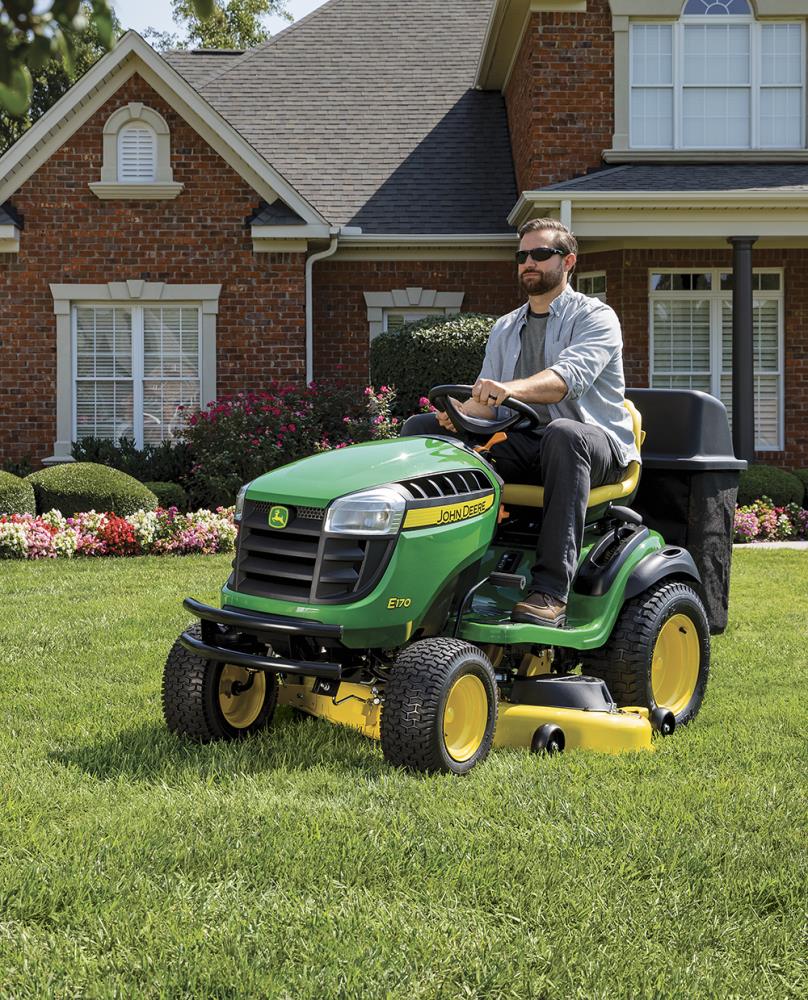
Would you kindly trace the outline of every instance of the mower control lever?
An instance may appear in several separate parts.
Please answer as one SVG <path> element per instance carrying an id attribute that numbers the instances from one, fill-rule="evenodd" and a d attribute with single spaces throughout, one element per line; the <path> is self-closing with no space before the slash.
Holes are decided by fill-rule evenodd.
<path id="1" fill-rule="evenodd" d="M 622 523 L 627 524 L 632 524 L 638 526 L 642 525 L 643 521 L 642 517 L 636 512 L 624 506 L 610 506 L 607 514 Z"/>

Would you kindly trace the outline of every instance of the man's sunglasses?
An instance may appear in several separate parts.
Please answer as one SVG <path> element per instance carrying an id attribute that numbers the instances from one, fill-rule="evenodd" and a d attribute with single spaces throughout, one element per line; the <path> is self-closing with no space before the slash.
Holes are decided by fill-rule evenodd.
<path id="1" fill-rule="evenodd" d="M 536 262 L 543 262 L 548 260 L 554 255 L 566 256 L 566 252 L 560 249 L 544 247 L 540 247 L 529 250 L 517 250 L 515 253 L 516 260 L 519 265 L 525 264 L 529 257 Z"/>

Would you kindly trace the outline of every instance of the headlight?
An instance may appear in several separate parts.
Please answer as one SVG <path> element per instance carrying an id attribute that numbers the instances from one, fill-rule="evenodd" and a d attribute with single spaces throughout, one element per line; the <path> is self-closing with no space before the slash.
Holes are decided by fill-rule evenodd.
<path id="1" fill-rule="evenodd" d="M 325 532 L 352 535 L 389 535 L 396 534 L 401 526 L 407 502 L 400 494 L 390 489 L 380 488 L 352 494 L 336 500 L 328 509 L 325 522 Z"/>
<path id="2" fill-rule="evenodd" d="M 234 516 L 234 521 L 238 522 L 242 519 L 244 503 L 245 501 L 246 493 L 251 483 L 247 483 L 241 487 L 237 495 Z"/>

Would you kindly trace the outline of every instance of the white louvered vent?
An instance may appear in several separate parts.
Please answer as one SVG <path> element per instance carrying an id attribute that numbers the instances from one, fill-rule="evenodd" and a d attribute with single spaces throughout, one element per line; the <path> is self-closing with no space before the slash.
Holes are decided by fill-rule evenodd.
<path id="1" fill-rule="evenodd" d="M 118 136 L 118 182 L 134 182 L 145 183 L 154 182 L 156 178 L 156 136 L 151 128 L 143 124 L 134 124 L 123 127 Z"/>

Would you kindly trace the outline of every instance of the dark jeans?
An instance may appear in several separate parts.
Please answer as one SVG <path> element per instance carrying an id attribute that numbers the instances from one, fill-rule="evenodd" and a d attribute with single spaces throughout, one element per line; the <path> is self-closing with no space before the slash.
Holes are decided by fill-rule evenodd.
<path id="1" fill-rule="evenodd" d="M 531 592 L 542 592 L 566 603 L 581 549 L 588 496 L 591 488 L 620 481 L 626 469 L 618 465 L 606 434 L 601 428 L 568 419 L 558 419 L 551 422 L 541 434 L 517 431 L 508 432 L 507 440 L 491 448 L 490 459 L 503 481 L 544 485 L 543 521 L 537 545 L 537 560 L 532 569 Z M 402 429 L 402 436 L 448 434 L 438 424 L 433 414 L 421 414 L 408 418 Z"/>

